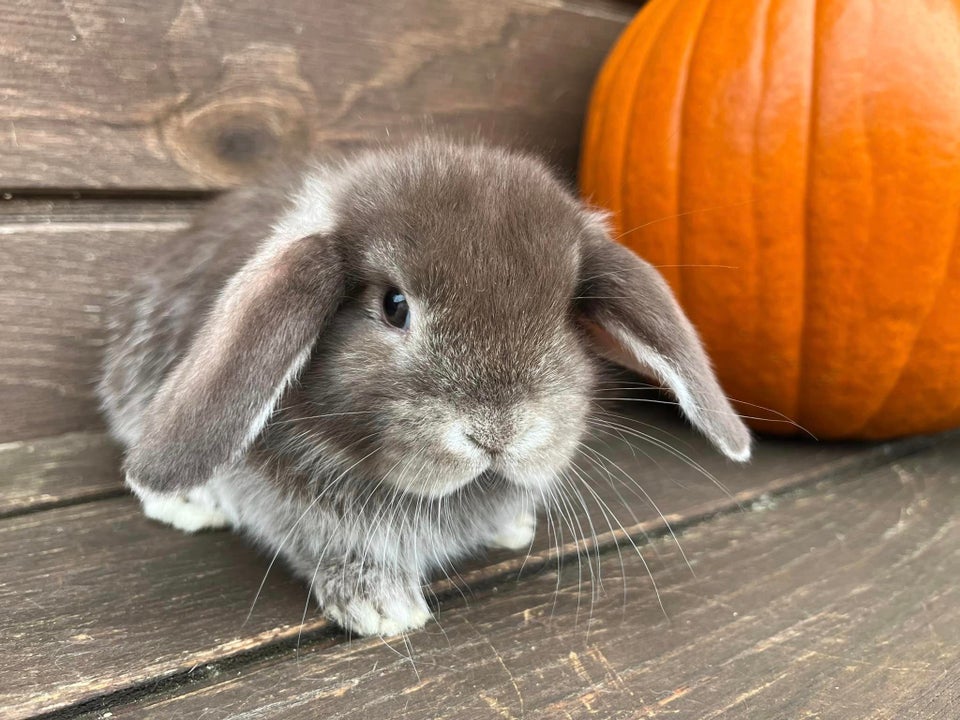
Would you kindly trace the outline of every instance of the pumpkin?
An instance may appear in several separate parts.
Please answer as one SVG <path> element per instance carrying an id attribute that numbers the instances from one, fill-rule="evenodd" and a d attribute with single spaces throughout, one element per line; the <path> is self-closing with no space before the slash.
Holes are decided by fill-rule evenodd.
<path id="1" fill-rule="evenodd" d="M 799 426 L 822 438 L 881 438 L 935 431 L 960 423 L 960 0 L 651 0 L 627 28 L 604 65 L 591 98 L 581 157 L 580 186 L 586 200 L 609 210 L 619 240 L 660 268 L 701 334 L 727 392 L 760 430 L 792 434 Z"/>

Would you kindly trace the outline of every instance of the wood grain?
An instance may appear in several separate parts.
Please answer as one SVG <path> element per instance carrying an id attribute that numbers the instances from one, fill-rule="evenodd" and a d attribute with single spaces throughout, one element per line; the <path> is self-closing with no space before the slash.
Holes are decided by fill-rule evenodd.
<path id="1" fill-rule="evenodd" d="M 123 287 L 159 240 L 186 226 L 195 204 L 167 202 L 75 202 L 50 200 L 33 202 L 0 202 L 0 415 L 0 442 L 103 429 L 94 395 L 104 337 L 103 310 L 119 288 Z"/>
<path id="2" fill-rule="evenodd" d="M 432 131 L 459 137 L 477 137 L 540 151 L 569 173 L 574 169 L 581 125 L 593 79 L 604 56 L 636 8 L 636 3 L 553 0 L 491 0 L 482 3 L 433 0 L 277 1 L 268 8 L 256 0 L 124 0 L 120 2 L 3 0 L 0 60 L 0 185 L 3 189 L 111 189 L 116 191 L 225 187 L 260 173 L 266 164 L 311 152 Z"/>
<path id="3" fill-rule="evenodd" d="M 660 590 L 662 609 L 644 572 L 608 552 L 601 561 L 602 592 L 592 605 L 585 598 L 596 585 L 587 577 L 578 589 L 574 567 L 558 579 L 548 572 L 518 584 L 506 583 L 473 597 L 469 608 L 454 599 L 444 604 L 439 625 L 401 640 L 359 642 L 335 652 L 322 644 L 227 672 L 167 700 L 111 709 L 114 717 L 289 718 L 575 718 L 669 718 L 684 719 L 829 718 L 874 719 L 955 717 L 960 649 L 960 508 L 960 441 L 952 442 L 841 484 L 829 484 L 763 505 L 751 513 L 724 516 L 686 531 L 680 539 L 696 579 L 674 543 L 664 537 L 643 550 Z"/>
<path id="4" fill-rule="evenodd" d="M 153 687 L 167 679 L 178 683 L 203 675 L 207 665 L 267 652 L 295 644 L 301 629 L 307 639 L 341 643 L 311 607 L 301 628 L 307 592 L 279 566 L 273 571 L 249 621 L 246 617 L 268 562 L 231 533 L 216 533 L 187 536 L 145 520 L 131 498 L 120 498 L 81 504 L 0 520 L 0 567 L 4 567 L 0 595 L 0 648 L 5 660 L 0 669 L 0 707 L 6 707 L 3 717 L 21 717 Z M 729 464 L 684 431 L 675 417 L 671 426 L 663 415 L 642 413 L 636 417 L 682 435 L 673 441 L 698 460 L 727 487 L 733 498 L 672 455 L 655 448 L 641 448 L 649 457 L 622 443 L 600 448 L 631 477 L 641 479 L 645 490 L 674 526 L 764 499 L 768 492 L 814 482 L 818 477 L 855 472 L 917 448 L 909 444 L 851 448 L 778 442 L 763 444 L 753 467 Z M 463 575 L 474 589 L 496 582 L 513 582 L 522 566 L 529 570 L 576 562 L 577 546 L 554 549 L 543 526 L 533 554 L 528 560 L 508 553 L 496 553 L 464 570 Z M 626 488 L 610 484 L 599 471 L 593 475 L 593 486 L 632 536 L 601 534 L 597 548 L 643 540 L 644 535 L 664 532 L 664 520 Z M 624 560 L 630 573 L 646 574 L 640 559 L 625 551 Z M 602 513 L 594 503 L 588 512 L 599 532 L 607 529 Z M 433 587 L 442 596 L 460 596 L 446 581 Z"/>
<path id="5" fill-rule="evenodd" d="M 0 444 L 0 518 L 26 512 L 33 512 L 57 506 L 115 496 L 123 493 L 120 471 L 120 451 L 103 433 L 69 433 L 58 437 Z"/>

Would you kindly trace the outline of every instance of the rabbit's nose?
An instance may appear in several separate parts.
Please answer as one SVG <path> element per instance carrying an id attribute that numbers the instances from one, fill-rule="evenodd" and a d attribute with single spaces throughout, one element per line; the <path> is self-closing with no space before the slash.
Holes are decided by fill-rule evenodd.
<path id="1" fill-rule="evenodd" d="M 449 437 L 455 447 L 459 447 L 459 451 L 471 456 L 481 451 L 491 459 L 511 452 L 521 429 L 519 419 L 513 413 L 497 410 L 476 411 L 472 416 L 464 418 L 455 424 Z"/>
<path id="2" fill-rule="evenodd" d="M 475 414 L 464 429 L 464 436 L 470 444 L 494 457 L 498 455 L 522 453 L 540 441 L 543 421 L 526 406 L 519 406 L 508 409 L 493 409 Z"/>
<path id="3" fill-rule="evenodd" d="M 474 458 L 479 450 L 491 460 L 499 460 L 506 456 L 517 457 L 534 452 L 552 439 L 552 424 L 524 406 L 505 411 L 497 409 L 477 413 L 452 424 L 447 435 L 447 442 L 451 450 Z"/>
<path id="4" fill-rule="evenodd" d="M 475 431 L 465 433 L 465 437 L 474 445 L 480 449 L 492 455 L 499 455 L 508 444 L 508 440 L 502 434 L 494 434 L 486 432 Z"/>

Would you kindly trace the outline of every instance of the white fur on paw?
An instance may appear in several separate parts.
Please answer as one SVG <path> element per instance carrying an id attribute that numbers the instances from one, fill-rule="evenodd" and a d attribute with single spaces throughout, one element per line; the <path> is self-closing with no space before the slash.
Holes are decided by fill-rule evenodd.
<path id="1" fill-rule="evenodd" d="M 423 627 L 430 618 L 431 614 L 423 598 L 402 597 L 398 596 L 388 601 L 380 612 L 369 599 L 358 597 L 343 603 L 334 603 L 324 607 L 324 614 L 347 631 L 363 636 L 391 636 Z"/>
<path id="2" fill-rule="evenodd" d="M 230 522 L 227 516 L 214 507 L 189 500 L 179 496 L 165 496 L 152 494 L 148 497 L 141 496 L 142 504 L 144 512 L 147 517 L 170 525 L 186 533 L 192 533 L 205 529 L 217 529 L 229 526 Z"/>
<path id="3" fill-rule="evenodd" d="M 534 513 L 524 512 L 514 518 L 512 523 L 504 527 L 500 531 L 489 543 L 493 547 L 514 550 L 522 550 L 528 548 L 534 539 L 536 527 L 536 517 Z"/>

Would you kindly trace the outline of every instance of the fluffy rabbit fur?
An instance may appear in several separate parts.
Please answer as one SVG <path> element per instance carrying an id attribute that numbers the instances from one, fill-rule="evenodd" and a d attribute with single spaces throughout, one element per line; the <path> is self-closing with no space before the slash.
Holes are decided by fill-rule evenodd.
<path id="1" fill-rule="evenodd" d="M 148 515 L 186 531 L 231 525 L 282 557 L 308 583 L 327 616 L 357 634 L 390 634 L 421 626 L 431 617 L 421 586 L 432 573 L 486 545 L 525 548 L 534 536 L 535 514 L 582 441 L 601 355 L 658 379 L 673 391 L 688 418 L 727 456 L 743 462 L 750 454 L 750 438 L 719 387 L 696 334 L 656 270 L 609 238 L 601 216 L 585 207 L 535 159 L 497 149 L 427 140 L 411 146 L 371 151 L 342 162 L 321 165 L 284 183 L 234 192 L 213 203 L 189 231 L 171 240 L 118 304 L 99 393 L 113 432 L 127 447 L 126 478 Z M 404 293 L 409 307 L 409 328 L 393 327 L 383 315 L 385 293 Z"/>

